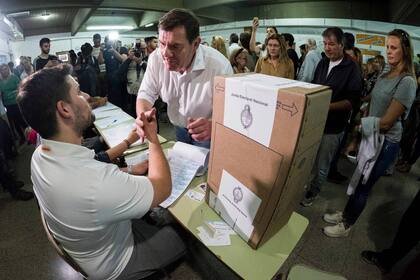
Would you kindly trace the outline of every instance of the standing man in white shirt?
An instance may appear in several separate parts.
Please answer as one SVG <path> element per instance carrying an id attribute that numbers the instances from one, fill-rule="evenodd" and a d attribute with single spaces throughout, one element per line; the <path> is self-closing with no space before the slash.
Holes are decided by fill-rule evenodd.
<path id="1" fill-rule="evenodd" d="M 161 18 L 159 24 L 159 49 L 151 54 L 148 61 L 148 66 L 138 94 L 137 105 L 137 115 L 144 113 L 148 116 L 153 105 L 159 96 L 168 104 L 168 117 L 176 129 L 176 136 L 178 141 L 209 148 L 210 146 L 213 89 L 214 77 L 220 75 L 233 74 L 232 68 L 228 60 L 220 53 L 214 49 L 200 44 L 201 40 L 199 36 L 199 23 L 196 17 L 192 12 L 182 9 L 173 9 Z M 144 137 L 143 122 L 139 117 L 136 119 L 139 137 Z"/>
<path id="2" fill-rule="evenodd" d="M 82 132 L 92 124 L 91 109 L 77 83 L 71 76 L 69 66 L 64 66 L 41 70 L 28 78 L 22 84 L 17 98 L 19 106 L 26 120 L 42 137 L 42 143 L 34 152 L 31 163 L 31 176 L 39 206 L 52 233 L 64 249 L 87 274 L 89 279 L 109 280 L 114 279 L 141 279 L 172 263 L 184 254 L 185 246 L 171 227 L 157 228 L 140 219 L 144 215 L 153 207 L 157 206 L 171 194 L 171 178 L 169 166 L 158 140 L 155 110 L 150 111 L 148 119 L 143 113 L 139 116 L 143 123 L 143 132 L 149 143 L 149 151 L 148 176 L 135 176 L 145 173 L 147 166 L 136 165 L 122 170 L 115 165 L 101 162 L 94 159 L 94 151 L 81 146 Z"/>

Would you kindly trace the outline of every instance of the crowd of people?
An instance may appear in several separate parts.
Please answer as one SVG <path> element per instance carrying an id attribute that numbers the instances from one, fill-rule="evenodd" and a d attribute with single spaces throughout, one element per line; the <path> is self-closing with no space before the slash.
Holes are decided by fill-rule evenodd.
<path id="1" fill-rule="evenodd" d="M 37 199 L 51 230 L 83 270 L 97 279 L 127 279 L 134 276 L 144 277 L 174 261 L 185 253 L 185 247 L 175 231 L 167 227 L 159 228 L 148 224 L 139 218 L 166 199 L 170 192 L 170 171 L 156 135 L 159 115 L 166 114 L 175 128 L 177 141 L 210 148 L 213 86 L 213 78 L 218 75 L 253 72 L 329 86 L 332 90 L 328 116 L 307 189 L 301 204 L 307 208 L 315 203 L 327 179 L 341 184 L 349 180 L 338 171 L 337 164 L 342 153 L 353 157 L 359 152 L 357 166 L 348 186 L 349 199 L 343 211 L 324 214 L 324 220 L 333 225 L 323 228 L 328 237 L 346 237 L 365 207 L 370 193 L 376 182 L 393 167 L 407 173 L 420 155 L 419 126 L 419 106 L 416 100 L 420 72 L 413 62 L 413 50 L 409 34 L 400 29 L 389 31 L 386 42 L 386 61 L 380 54 L 363 64 L 361 51 L 355 47 L 354 36 L 334 26 L 322 31 L 323 51 L 318 48 L 316 40 L 311 38 L 299 47 L 301 55 L 296 54 L 294 36 L 289 33 L 279 33 L 276 27 L 267 27 L 264 44 L 255 42 L 260 20 L 253 18 L 251 32 L 232 33 L 227 47 L 222 36 L 213 36 L 210 46 L 200 40 L 198 19 L 189 11 L 175 8 L 163 16 L 159 23 L 159 37 L 140 38 L 131 46 L 127 47 L 106 37 L 102 43 L 100 34 L 93 35 L 93 45 L 85 43 L 78 54 L 70 50 L 68 64 L 49 54 L 51 41 L 44 37 L 39 44 L 42 53 L 32 63 L 27 57 L 21 57 L 20 64 L 12 69 L 7 65 L 0 65 L 0 130 L 0 183 L 17 199 L 29 200 L 33 193 L 20 190 L 22 183 L 16 179 L 8 162 L 16 153 L 16 146 L 27 141 L 28 131 L 36 131 L 42 139 L 32 158 L 32 178 Z M 108 150 L 104 147 L 92 150 L 85 147 L 84 133 L 94 120 L 90 107 L 102 105 L 106 99 L 136 118 L 136 129 L 118 146 Z M 404 217 L 392 248 L 381 253 L 367 251 L 362 254 L 365 260 L 387 271 L 417 243 L 420 234 L 413 234 L 406 221 L 419 206 L 418 194 Z M 138 138 L 149 140 L 150 155 L 147 163 L 119 168 L 111 163 Z M 113 257 L 106 253 L 109 248 L 114 252 Z M 398 257 L 391 253 L 398 249 Z M 152 235 L 150 243 L 144 242 Z M 123 185 L 124 189 L 114 187 Z"/>

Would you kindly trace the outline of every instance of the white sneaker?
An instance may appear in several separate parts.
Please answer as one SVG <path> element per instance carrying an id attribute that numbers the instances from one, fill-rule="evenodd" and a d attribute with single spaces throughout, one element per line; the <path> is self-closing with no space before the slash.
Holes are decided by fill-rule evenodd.
<path id="1" fill-rule="evenodd" d="M 337 237 L 344 237 L 348 236 L 350 231 L 351 227 L 350 227 L 346 229 L 343 223 L 341 222 L 337 224 L 338 225 L 324 227 L 323 231 L 325 235 L 336 238 Z"/>
<path id="2" fill-rule="evenodd" d="M 337 224 L 342 222 L 343 220 L 343 213 L 341 211 L 337 211 L 334 213 L 327 213 L 323 215 L 323 220 L 328 223 L 333 224 Z"/>

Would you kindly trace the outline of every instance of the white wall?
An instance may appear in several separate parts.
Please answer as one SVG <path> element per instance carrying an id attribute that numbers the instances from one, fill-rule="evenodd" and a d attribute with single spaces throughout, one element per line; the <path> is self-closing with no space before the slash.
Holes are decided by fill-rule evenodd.
<path id="1" fill-rule="evenodd" d="M 80 49 L 81 45 L 87 42 L 93 44 L 92 38 L 95 33 L 101 33 L 102 43 L 104 38 L 109 32 L 81 32 L 72 38 L 70 33 L 63 33 L 47 34 L 39 36 L 34 36 L 26 37 L 24 41 L 16 41 L 10 43 L 14 59 L 23 56 L 29 56 L 33 59 L 40 54 L 39 42 L 41 38 L 46 37 L 50 38 L 51 42 L 51 49 L 50 53 L 54 54 L 61 51 L 68 51 L 72 49 L 77 53 Z M 157 34 L 149 32 L 138 32 L 140 33 L 128 34 L 121 34 L 119 38 L 122 42 L 123 45 L 130 45 L 134 43 L 136 38 L 151 36 Z"/>
<path id="2" fill-rule="evenodd" d="M 0 61 L 0 63 L 3 62 L 8 62 L 10 58 L 10 51 L 8 37 L 9 37 L 7 34 L 0 30 L 0 54 L 1 58 L 6 59 L 6 61 Z"/>

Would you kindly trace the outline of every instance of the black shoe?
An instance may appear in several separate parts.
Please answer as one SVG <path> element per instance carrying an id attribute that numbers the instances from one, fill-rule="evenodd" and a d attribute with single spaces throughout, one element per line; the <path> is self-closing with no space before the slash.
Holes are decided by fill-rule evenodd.
<path id="1" fill-rule="evenodd" d="M 21 189 L 25 184 L 24 182 L 20 181 L 14 181 L 14 183 L 13 183 L 15 188 L 17 189 Z"/>
<path id="2" fill-rule="evenodd" d="M 13 181 L 9 183 L 8 183 L 7 187 L 3 185 L 3 191 L 7 192 L 9 189 L 16 190 L 16 189 L 20 189 L 25 185 L 24 182 L 20 181 L 19 181 L 15 180 L 17 181 Z"/>
<path id="3" fill-rule="evenodd" d="M 335 171 L 337 172 L 330 172 L 327 177 L 328 181 L 333 183 L 340 184 L 348 180 L 348 177 L 345 176 L 340 173 L 341 172 Z"/>
<path id="4" fill-rule="evenodd" d="M 17 200 L 27 201 L 33 198 L 34 196 L 35 195 L 31 192 L 21 190 L 17 190 L 13 195 L 12 193 L 12 197 Z"/>
<path id="5" fill-rule="evenodd" d="M 392 268 L 391 265 L 388 265 L 382 260 L 383 258 L 382 254 L 377 252 L 369 251 L 362 251 L 361 256 L 363 261 L 367 262 L 366 263 L 374 265 L 378 267 L 381 271 L 384 274 L 388 273 L 391 269 Z"/>

